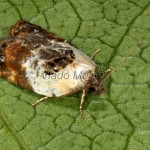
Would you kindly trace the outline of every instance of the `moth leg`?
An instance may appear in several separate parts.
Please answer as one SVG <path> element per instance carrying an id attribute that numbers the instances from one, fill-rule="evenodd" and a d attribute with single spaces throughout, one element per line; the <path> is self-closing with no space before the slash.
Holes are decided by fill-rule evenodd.
<path id="1" fill-rule="evenodd" d="M 83 90 L 82 93 L 80 105 L 80 113 L 82 117 L 83 115 L 83 113 L 82 109 L 85 99 L 86 94 L 86 90 Z"/>
<path id="2" fill-rule="evenodd" d="M 100 52 L 100 49 L 98 49 L 92 54 L 91 59 L 93 60 L 96 55 Z"/>
<path id="3" fill-rule="evenodd" d="M 46 96 L 38 100 L 33 103 L 32 102 L 32 106 L 34 106 L 38 104 L 48 98 L 50 98 Z"/>

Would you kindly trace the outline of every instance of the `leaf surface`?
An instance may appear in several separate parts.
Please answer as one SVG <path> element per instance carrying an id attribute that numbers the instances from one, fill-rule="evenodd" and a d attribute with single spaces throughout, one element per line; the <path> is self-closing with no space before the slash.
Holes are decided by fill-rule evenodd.
<path id="1" fill-rule="evenodd" d="M 71 150 L 110 150 L 145 150 L 150 149 L 150 74 L 150 0 L 60 0 L 0 0 L 0 38 L 8 37 L 7 31 L 17 20 L 23 19 L 39 25 L 47 30 L 56 34 L 70 42 L 89 56 L 98 48 L 102 49 L 97 55 L 95 60 L 101 73 L 109 68 L 116 68 L 118 64 L 125 56 L 129 55 L 126 60 L 119 68 L 105 83 L 105 94 L 100 96 L 91 91 L 87 94 L 84 109 L 85 118 L 80 118 L 79 108 L 81 93 L 82 92 L 61 98 L 51 98 L 40 104 L 35 109 L 30 105 L 35 101 L 42 97 L 37 94 L 16 86 L 4 80 L 0 79 L 0 150 L 18 150 L 22 149 L 29 150 Z"/>

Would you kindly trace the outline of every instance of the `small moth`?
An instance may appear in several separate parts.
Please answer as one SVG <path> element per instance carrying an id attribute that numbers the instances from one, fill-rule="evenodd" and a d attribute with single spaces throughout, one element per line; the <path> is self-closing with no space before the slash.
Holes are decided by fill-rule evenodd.
<path id="1" fill-rule="evenodd" d="M 44 96 L 44 97 L 32 104 L 33 106 L 49 97 L 58 97 L 68 95 L 75 93 L 79 91 L 83 91 L 81 99 L 80 108 L 80 112 L 82 115 L 82 106 L 84 102 L 86 91 L 90 88 L 94 88 L 98 94 L 102 94 L 104 90 L 103 89 L 102 81 L 99 81 L 97 77 L 98 75 L 97 66 L 92 60 L 92 59 L 96 53 L 91 58 L 87 56 L 81 51 L 74 47 L 63 39 L 57 36 L 52 33 L 48 32 L 40 27 L 23 20 L 20 20 L 10 29 L 9 33 L 10 37 L 0 43 L 0 77 L 1 77 L 19 86 L 21 86 L 27 89 Z"/>

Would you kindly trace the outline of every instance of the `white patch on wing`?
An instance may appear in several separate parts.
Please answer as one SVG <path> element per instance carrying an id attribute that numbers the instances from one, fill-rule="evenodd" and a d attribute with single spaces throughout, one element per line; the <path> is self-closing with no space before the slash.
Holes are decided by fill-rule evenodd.
<path id="1" fill-rule="evenodd" d="M 28 79 L 34 91 L 35 92 L 39 94 L 47 96 L 52 97 L 55 95 L 57 97 L 70 94 L 71 93 L 72 93 L 83 90 L 86 84 L 86 81 L 79 79 L 81 78 L 75 78 L 74 76 L 76 72 L 77 77 L 81 72 L 86 73 L 90 71 L 93 73 L 95 73 L 96 64 L 87 56 L 84 53 L 77 49 L 67 43 L 59 42 L 53 42 L 51 46 L 47 48 L 52 48 L 50 49 L 59 51 L 59 48 L 54 49 L 53 44 L 55 45 L 56 44 L 60 45 L 63 50 L 67 50 L 66 47 L 70 47 L 73 51 L 75 55 L 75 57 L 74 61 L 65 67 L 64 70 L 61 70 L 55 74 L 57 76 L 55 77 L 59 76 L 57 75 L 63 73 L 69 74 L 69 78 L 67 79 L 63 78 L 51 78 L 53 75 L 48 76 L 44 77 L 44 70 L 45 72 L 44 63 L 44 59 L 40 59 L 39 57 L 38 51 L 40 51 L 40 48 L 32 51 L 33 55 L 34 56 L 29 57 L 25 62 L 22 63 L 23 67 L 26 67 L 26 76 Z M 47 47 L 45 47 L 42 44 L 42 50 L 43 48 L 46 50 Z M 35 62 L 37 63 L 36 67 L 34 66 Z"/>

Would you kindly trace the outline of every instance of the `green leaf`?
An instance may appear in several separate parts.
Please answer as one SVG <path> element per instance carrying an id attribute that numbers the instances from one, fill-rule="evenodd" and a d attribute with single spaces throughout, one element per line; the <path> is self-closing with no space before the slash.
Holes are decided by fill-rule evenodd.
<path id="1" fill-rule="evenodd" d="M 101 73 L 109 68 L 114 68 L 119 67 L 105 83 L 105 93 L 102 97 L 91 91 L 87 94 L 84 109 L 85 118 L 80 118 L 79 107 L 81 92 L 76 94 L 61 98 L 51 98 L 40 104 L 35 109 L 30 105 L 35 101 L 42 97 L 34 92 L 30 92 L 25 89 L 16 86 L 4 80 L 0 79 L 0 150 L 18 150 L 22 149 L 29 150 L 33 150 L 37 149 L 42 150 L 50 149 L 55 150 L 91 150 L 89 149 L 98 150 L 145 150 L 150 149 L 150 71 L 150 0 L 25 0 L 0 0 L 0 38 L 8 37 L 7 31 L 14 23 L 20 19 L 24 19 L 33 23 L 37 24 L 51 32 L 52 32 L 69 41 L 88 55 L 91 56 L 94 51 L 99 48 L 101 49 L 100 53 L 96 56 L 95 60 Z M 119 61 L 129 54 L 123 64 Z"/>

